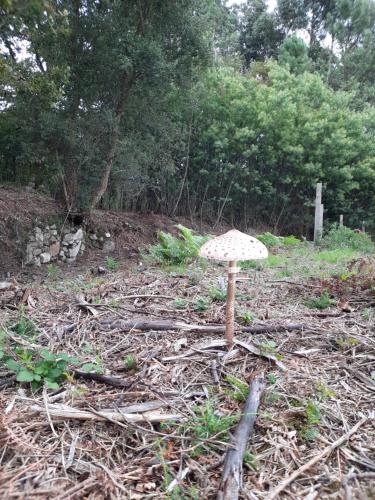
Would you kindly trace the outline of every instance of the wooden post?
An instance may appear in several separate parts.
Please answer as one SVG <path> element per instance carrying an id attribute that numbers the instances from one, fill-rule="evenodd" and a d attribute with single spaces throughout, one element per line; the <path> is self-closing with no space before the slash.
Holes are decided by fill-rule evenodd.
<path id="1" fill-rule="evenodd" d="M 341 214 L 339 220 L 339 226 L 342 227 L 343 227 L 344 223 L 343 225 L 343 214 Z"/>
<path id="2" fill-rule="evenodd" d="M 316 188 L 315 214 L 314 235 L 314 243 L 316 243 L 322 238 L 323 228 L 323 213 L 321 199 L 322 201 L 322 183 L 317 183 Z"/>

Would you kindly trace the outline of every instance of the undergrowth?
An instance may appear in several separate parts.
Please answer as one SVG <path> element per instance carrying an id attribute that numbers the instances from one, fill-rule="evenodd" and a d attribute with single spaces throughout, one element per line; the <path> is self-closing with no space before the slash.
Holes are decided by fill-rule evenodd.
<path id="1" fill-rule="evenodd" d="M 158 234 L 158 244 L 149 247 L 149 258 L 152 260 L 161 264 L 172 264 L 176 265 L 183 264 L 193 261 L 197 256 L 200 248 L 209 238 L 209 236 L 203 236 L 195 234 L 193 231 L 180 224 L 176 225 L 180 235 L 176 237 L 171 234 L 161 231 Z"/>

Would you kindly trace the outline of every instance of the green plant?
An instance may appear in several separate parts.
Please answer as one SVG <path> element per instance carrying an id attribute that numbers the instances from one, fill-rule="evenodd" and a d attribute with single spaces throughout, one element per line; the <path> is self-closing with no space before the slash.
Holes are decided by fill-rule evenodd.
<path id="1" fill-rule="evenodd" d="M 207 298 L 198 296 L 194 301 L 193 305 L 193 309 L 196 311 L 201 312 L 206 311 L 210 303 L 210 300 Z"/>
<path id="2" fill-rule="evenodd" d="M 119 267 L 119 263 L 113 257 L 109 256 L 106 259 L 106 266 L 108 270 L 113 272 L 117 271 Z"/>
<path id="3" fill-rule="evenodd" d="M 188 304 L 186 300 L 180 298 L 176 298 L 172 303 L 172 307 L 175 309 L 186 309 Z"/>
<path id="4" fill-rule="evenodd" d="M 211 287 L 209 290 L 209 295 L 213 302 L 225 302 L 227 297 L 227 292 L 226 290 L 222 290 L 219 288 L 215 287 Z"/>
<path id="5" fill-rule="evenodd" d="M 282 239 L 279 237 L 268 232 L 264 233 L 256 236 L 257 239 L 262 242 L 265 246 L 270 248 L 280 246 L 282 243 Z"/>
<path id="6" fill-rule="evenodd" d="M 275 384 L 277 382 L 277 378 L 275 374 L 273 373 L 268 373 L 267 375 L 267 379 L 270 384 Z"/>
<path id="7" fill-rule="evenodd" d="M 292 235 L 288 235 L 290 236 L 283 237 L 282 240 L 282 244 L 285 246 L 295 246 L 300 244 L 301 242 L 301 240 Z"/>
<path id="8" fill-rule="evenodd" d="M 306 417 L 308 425 L 316 425 L 320 423 L 321 419 L 321 414 L 320 409 L 317 402 L 313 400 L 309 399 L 305 404 L 305 409 Z"/>
<path id="9" fill-rule="evenodd" d="M 226 416 L 218 415 L 215 409 L 215 403 L 212 401 L 207 401 L 205 405 L 195 407 L 195 416 L 190 421 L 188 427 L 192 429 L 194 434 L 197 439 L 202 440 L 207 439 L 215 435 L 220 433 L 220 440 L 226 440 L 229 438 L 228 431 L 238 419 L 238 415 Z"/>
<path id="10" fill-rule="evenodd" d="M 243 463 L 250 469 L 254 471 L 256 471 L 257 467 L 256 461 L 256 457 L 251 453 L 247 450 L 246 450 L 243 456 Z"/>
<path id="11" fill-rule="evenodd" d="M 47 265 L 47 272 L 49 276 L 53 279 L 55 279 L 58 277 L 59 271 L 59 267 L 52 263 Z"/>
<path id="12" fill-rule="evenodd" d="M 23 311 L 21 308 L 18 321 L 13 325 L 10 326 L 10 330 L 11 330 L 15 333 L 21 337 L 32 338 L 36 336 L 38 332 L 36 327 L 33 321 L 25 316 Z"/>
<path id="13" fill-rule="evenodd" d="M 98 374 L 102 374 L 104 371 L 101 362 L 97 363 L 97 362 L 90 362 L 83 364 L 80 368 L 81 372 L 87 373 L 94 372 Z"/>
<path id="14" fill-rule="evenodd" d="M 251 324 L 254 320 L 254 315 L 249 311 L 240 311 L 238 314 L 238 319 L 243 325 L 247 325 Z"/>
<path id="15" fill-rule="evenodd" d="M 130 371 L 135 369 L 137 365 L 137 362 L 135 356 L 131 354 L 127 354 L 123 359 L 124 366 L 126 370 Z"/>
<path id="16" fill-rule="evenodd" d="M 320 381 L 316 383 L 316 389 L 320 400 L 325 400 L 327 399 L 336 397 L 336 392 L 331 389 L 330 389 L 324 382 Z"/>
<path id="17" fill-rule="evenodd" d="M 173 236 L 172 234 L 161 231 L 158 234 L 158 244 L 149 247 L 149 256 L 158 263 L 171 264 L 182 264 L 193 261 L 198 255 L 199 250 L 203 243 L 210 238 L 206 236 L 196 235 L 193 231 L 179 224 L 176 226 L 179 231 L 179 236 L 177 237 Z"/>
<path id="18" fill-rule="evenodd" d="M 16 380 L 19 382 L 30 382 L 32 390 L 36 390 L 44 384 L 49 388 L 53 389 L 57 389 L 59 385 L 67 376 L 67 367 L 71 364 L 78 364 L 78 359 L 69 356 L 65 353 L 54 354 L 46 349 L 42 349 L 39 351 L 27 350 L 17 344 L 12 350 L 12 355 L 7 355 L 2 351 L 1 361 L 9 370 L 16 374 Z"/>
<path id="19" fill-rule="evenodd" d="M 324 248 L 330 249 L 345 248 L 365 253 L 373 253 L 375 250 L 375 246 L 368 234 L 356 231 L 344 226 L 340 227 L 335 224 L 322 239 L 320 245 Z"/>
<path id="20" fill-rule="evenodd" d="M 329 294 L 327 290 L 325 290 L 319 297 L 311 298 L 306 299 L 304 303 L 309 308 L 322 310 L 327 308 L 331 306 L 332 305 L 332 301 Z"/>
<path id="21" fill-rule="evenodd" d="M 320 409 L 317 402 L 310 399 L 304 404 L 305 410 L 306 425 L 301 428 L 300 432 L 300 436 L 303 440 L 310 441 L 315 440 L 319 433 L 319 432 L 316 426 L 321 423 L 321 414 Z"/>
<path id="22" fill-rule="evenodd" d="M 248 384 L 237 378 L 232 375 L 228 374 L 225 379 L 235 390 L 226 390 L 225 393 L 230 397 L 235 400 L 239 402 L 245 402 L 249 392 Z"/>

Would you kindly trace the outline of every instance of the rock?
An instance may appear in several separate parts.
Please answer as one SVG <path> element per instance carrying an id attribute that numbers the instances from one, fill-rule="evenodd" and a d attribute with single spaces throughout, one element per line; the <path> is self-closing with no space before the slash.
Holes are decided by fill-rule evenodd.
<path id="1" fill-rule="evenodd" d="M 105 235 L 106 238 L 110 238 L 111 236 L 112 235 L 108 232 L 106 232 Z"/>
<path id="2" fill-rule="evenodd" d="M 36 227 L 34 231 L 35 239 L 35 240 L 39 242 L 43 242 L 43 235 L 42 230 L 38 227 Z"/>
<path id="3" fill-rule="evenodd" d="M 34 255 L 37 256 L 41 254 L 42 254 L 42 249 L 40 248 L 35 248 L 33 252 Z"/>
<path id="4" fill-rule="evenodd" d="M 106 268 L 102 266 L 99 266 L 97 269 L 97 273 L 100 274 L 105 274 L 106 272 Z"/>
<path id="5" fill-rule="evenodd" d="M 51 231 L 51 235 L 53 236 L 57 236 L 58 234 L 57 230 L 56 229 L 52 229 Z"/>
<path id="6" fill-rule="evenodd" d="M 115 250 L 115 244 L 113 240 L 106 240 L 103 245 L 103 251 L 106 252 L 111 252 Z"/>
<path id="7" fill-rule="evenodd" d="M 49 246 L 49 252 L 51 256 L 51 258 L 55 258 L 59 255 L 60 249 L 60 243 L 58 242 L 56 242 Z"/>
<path id="8" fill-rule="evenodd" d="M 75 234 L 73 235 L 73 239 L 76 241 L 82 241 L 84 237 L 83 231 L 82 228 L 79 228 Z"/>
<path id="9" fill-rule="evenodd" d="M 98 238 L 96 234 L 91 234 L 89 237 L 91 240 L 96 241 Z"/>
<path id="10" fill-rule="evenodd" d="M 50 262 L 51 260 L 51 254 L 47 252 L 40 254 L 40 260 L 41 264 L 45 264 Z"/>
<path id="11" fill-rule="evenodd" d="M 80 241 L 78 244 L 69 249 L 69 259 L 71 259 L 75 260 L 80 250 L 81 246 L 82 243 Z"/>
<path id="12" fill-rule="evenodd" d="M 74 239 L 74 235 L 71 233 L 66 233 L 63 239 L 63 244 L 69 245 L 69 244 L 73 243 Z"/>

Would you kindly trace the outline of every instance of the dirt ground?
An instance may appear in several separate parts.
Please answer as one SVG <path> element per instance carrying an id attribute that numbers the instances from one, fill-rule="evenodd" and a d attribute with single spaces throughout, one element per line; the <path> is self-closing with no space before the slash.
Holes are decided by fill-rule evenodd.
<path id="1" fill-rule="evenodd" d="M 182 270 L 166 271 L 144 262 L 99 276 L 83 268 L 68 277 L 63 270 L 39 283 L 22 286 L 23 310 L 9 304 L 0 310 L 2 326 L 7 333 L 9 342 L 19 342 L 28 350 L 41 345 L 54 353 L 66 353 L 79 358 L 78 371 L 86 363 L 91 363 L 91 373 L 113 377 L 123 385 L 115 388 L 110 379 L 88 380 L 71 373 L 59 390 L 31 392 L 27 384 L 17 385 L 5 368 L 1 372 L 0 481 L 0 498 L 75 499 L 141 499 L 145 498 L 208 499 L 216 497 L 225 455 L 247 396 L 246 388 L 254 376 L 264 374 L 265 387 L 245 461 L 240 497 L 248 499 L 292 498 L 297 499 L 370 499 L 375 497 L 375 393 L 374 269 L 372 261 L 357 264 L 361 272 L 357 276 L 320 278 L 282 277 L 278 268 L 244 270 L 237 285 L 237 339 L 244 343 L 229 350 L 222 344 L 223 334 L 187 331 L 181 324 L 224 325 L 226 305 L 217 290 L 226 268 L 215 264 L 194 263 Z M 128 328 L 126 321 L 179 321 L 180 325 L 165 331 Z M 331 295 L 332 305 L 323 310 L 307 308 L 308 300 L 319 297 L 324 288 Z M 26 318 L 36 327 L 32 334 L 20 336 L 18 324 Z M 245 324 L 264 327 L 264 333 L 240 333 Z M 315 463 L 304 470 L 304 466 L 315 458 Z"/>

